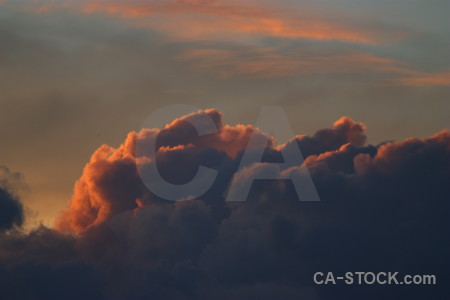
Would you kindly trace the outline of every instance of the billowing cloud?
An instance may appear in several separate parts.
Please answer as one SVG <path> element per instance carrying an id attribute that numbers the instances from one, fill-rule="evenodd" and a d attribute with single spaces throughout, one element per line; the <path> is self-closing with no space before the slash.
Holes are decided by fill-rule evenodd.
<path id="1" fill-rule="evenodd" d="M 162 129 L 146 129 L 138 133 L 134 132 L 129 134 L 124 144 L 117 149 L 104 145 L 94 153 L 89 164 L 84 168 L 84 174 L 77 183 L 75 188 L 74 197 L 68 210 L 63 213 L 57 222 L 57 228 L 78 231 L 83 231 L 93 225 L 103 222 L 112 215 L 139 207 L 143 203 L 152 196 L 142 183 L 135 165 L 146 161 L 141 157 L 135 157 L 137 139 L 145 142 L 158 135 L 158 163 L 162 176 L 167 176 L 169 180 L 179 182 L 189 178 L 196 169 L 198 163 L 210 159 L 212 164 L 220 165 L 223 160 L 233 159 L 241 150 L 245 148 L 252 134 L 264 134 L 252 126 L 239 125 L 234 128 L 223 124 L 221 114 L 215 110 L 208 110 L 199 114 L 190 115 L 173 122 Z M 186 119 L 195 118 L 202 114 L 207 114 L 215 122 L 218 131 L 214 134 L 199 137 L 194 127 L 186 123 Z M 124 192 L 131 190 L 135 193 Z M 179 164 L 183 165 L 182 171 Z"/>
<path id="2" fill-rule="evenodd" d="M 82 177 L 78 180 L 70 206 L 57 220 L 57 228 L 77 232 L 84 231 L 92 226 L 103 222 L 111 216 L 124 211 L 136 209 L 155 197 L 143 185 L 136 166 L 140 164 L 155 164 L 156 162 L 136 154 L 136 146 L 137 140 L 144 145 L 157 135 L 157 151 L 158 167 L 163 177 L 169 181 L 180 184 L 187 181 L 194 175 L 199 163 L 227 170 L 221 176 L 228 175 L 238 165 L 237 156 L 245 150 L 250 137 L 254 134 L 261 135 L 265 134 L 252 126 L 238 125 L 234 127 L 223 124 L 221 114 L 215 110 L 208 110 L 195 114 L 189 115 L 173 122 L 162 129 L 145 129 L 138 133 L 134 132 L 130 133 L 124 143 L 117 149 L 104 145 L 95 152 L 86 166 Z M 347 143 L 361 145 L 365 142 L 364 125 L 353 122 L 350 118 L 345 117 L 334 124 L 334 128 L 321 130 L 311 137 L 307 136 L 298 136 L 295 140 L 305 152 L 306 155 L 335 150 Z M 205 113 L 215 122 L 218 132 L 199 137 L 195 128 L 188 124 L 187 120 L 201 117 Z M 269 147 L 273 148 L 273 139 L 269 138 Z"/>
<path id="3" fill-rule="evenodd" d="M 224 193 L 232 180 L 237 180 L 240 159 L 251 134 L 265 134 L 251 126 L 228 126 L 223 124 L 221 114 L 215 110 L 206 110 L 178 119 L 161 129 L 147 129 L 129 134 L 125 142 L 117 149 L 104 145 L 95 152 L 76 185 L 74 195 L 66 211 L 61 214 L 55 229 L 40 228 L 30 234 L 14 233 L 0 237 L 0 277 L 10 284 L 0 286 L 0 293 L 20 299 L 17 290 L 28 291 L 27 296 L 39 299 L 55 295 L 66 299 L 63 287 L 70 294 L 76 281 L 81 285 L 74 295 L 84 293 L 98 299 L 309 299 L 423 299 L 427 297 L 446 299 L 450 245 L 447 237 L 449 228 L 450 190 L 447 183 L 450 172 L 450 132 L 446 130 L 426 139 L 415 138 L 375 146 L 366 145 L 365 126 L 344 116 L 331 128 L 319 130 L 313 135 L 298 135 L 287 144 L 276 147 L 271 141 L 266 147 L 263 161 L 280 162 L 280 149 L 292 143 L 299 144 L 321 200 L 313 203 L 299 201 L 291 183 L 283 180 L 289 172 L 298 172 L 303 166 L 294 166 L 275 175 L 277 180 L 255 181 L 247 202 L 225 202 Z M 145 188 L 139 177 L 136 165 L 156 163 L 144 155 L 136 155 L 136 140 L 144 142 L 157 134 L 161 137 L 157 139 L 158 167 L 164 179 L 174 183 L 184 183 L 194 175 L 198 164 L 218 170 L 218 177 L 211 190 L 201 197 L 172 202 L 158 198 Z M 313 272 L 355 272 L 360 271 L 392 271 L 404 274 L 434 274 L 439 278 L 436 286 L 317 286 L 312 283 Z M 206 114 L 212 118 L 219 131 L 202 137 L 185 121 L 200 118 Z M 248 173 L 268 171 L 255 163 L 244 170 Z M 54 282 L 57 286 L 49 296 L 48 291 Z"/>

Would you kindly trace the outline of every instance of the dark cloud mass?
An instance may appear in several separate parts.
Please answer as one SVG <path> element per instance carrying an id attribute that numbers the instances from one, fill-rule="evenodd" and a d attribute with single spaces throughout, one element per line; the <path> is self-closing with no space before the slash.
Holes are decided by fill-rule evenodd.
<path id="1" fill-rule="evenodd" d="M 14 226 L 18 226 L 22 225 L 23 221 L 23 209 L 22 205 L 19 201 L 18 197 L 14 195 L 14 191 L 20 182 L 20 174 L 11 172 L 9 169 L 3 166 L 0 166 L 0 233 L 6 230 L 12 229 Z"/>
<path id="2" fill-rule="evenodd" d="M 330 299 L 447 299 L 450 244 L 449 233 L 450 190 L 448 180 L 450 173 L 450 132 L 444 131 L 425 139 L 412 139 L 375 146 L 365 145 L 365 126 L 346 117 L 337 121 L 332 128 L 320 130 L 312 136 L 297 136 L 289 142 L 299 144 L 320 197 L 320 202 L 300 202 L 291 182 L 280 180 L 265 180 L 255 181 L 247 202 L 225 202 L 224 195 L 231 181 L 240 178 L 236 173 L 245 147 L 252 134 L 265 134 L 251 126 L 228 126 L 223 124 L 221 114 L 215 110 L 208 110 L 181 118 L 161 129 L 147 129 L 129 134 L 125 142 L 117 149 L 104 145 L 95 152 L 76 185 L 73 198 L 53 229 L 41 227 L 27 234 L 14 230 L 0 235 L 0 296 L 7 299 Z M 197 199 L 169 202 L 156 197 L 142 184 L 136 166 L 156 163 L 136 153 L 136 141 L 144 142 L 158 134 L 158 169 L 168 182 L 185 183 L 195 174 L 198 164 L 218 170 L 217 180 L 209 191 Z M 407 274 L 435 274 L 438 278 L 436 286 L 341 285 L 319 286 L 313 284 L 313 273 L 324 272 L 392 271 Z M 203 114 L 210 115 L 219 129 L 217 133 L 199 137 L 185 119 L 196 118 Z M 263 159 L 267 162 L 280 162 L 280 148 L 269 142 Z M 15 215 L 14 211 L 2 210 L 0 221 L 4 229 L 10 229 Z M 260 172 L 261 168 L 248 165 L 247 172 Z M 297 172 L 298 166 L 282 172 Z M 20 206 L 16 200 L 10 202 Z"/>

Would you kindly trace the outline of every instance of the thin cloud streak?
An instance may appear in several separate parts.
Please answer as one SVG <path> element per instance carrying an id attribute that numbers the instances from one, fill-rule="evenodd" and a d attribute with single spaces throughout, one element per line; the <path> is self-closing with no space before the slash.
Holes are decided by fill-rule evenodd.
<path id="1" fill-rule="evenodd" d="M 414 66 L 398 60 L 376 56 L 370 53 L 360 51 L 341 54 L 318 55 L 313 53 L 298 51 L 284 55 L 277 53 L 277 49 L 271 48 L 262 48 L 255 50 L 232 50 L 212 48 L 190 50 L 177 58 L 182 61 L 190 62 L 194 71 L 202 73 L 212 74 L 222 78 L 234 78 L 232 77 L 258 79 L 321 74 L 374 74 L 382 77 L 378 79 L 378 84 L 397 86 L 445 86 L 450 85 L 450 73 L 426 73 L 415 70 Z"/>
<path id="2" fill-rule="evenodd" d="M 441 86 L 450 86 L 450 72 L 446 72 L 444 73 L 418 73 L 415 77 L 410 77 L 400 78 L 395 81 L 399 85 L 414 87 L 418 87 Z"/>
<path id="3" fill-rule="evenodd" d="M 335 55 L 316 55 L 309 53 L 296 53 L 285 55 L 278 54 L 274 49 L 267 48 L 248 52 L 236 50 L 210 49 L 197 49 L 189 51 L 177 58 L 184 61 L 195 61 L 194 68 L 201 71 L 209 73 L 214 73 L 225 78 L 235 77 L 266 78 L 294 76 L 313 74 L 342 74 L 366 72 L 393 73 L 412 74 L 413 72 L 408 69 L 405 63 L 399 62 L 392 59 L 379 57 L 373 55 L 369 53 L 359 52 Z"/>

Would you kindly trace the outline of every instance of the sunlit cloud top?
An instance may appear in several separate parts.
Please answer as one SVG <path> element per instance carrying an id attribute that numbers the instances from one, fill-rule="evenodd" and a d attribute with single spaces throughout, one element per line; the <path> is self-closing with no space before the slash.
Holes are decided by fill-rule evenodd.
<path id="1" fill-rule="evenodd" d="M 127 133 L 137 129 L 150 111 L 164 104 L 187 103 L 202 108 L 214 107 L 225 113 L 229 124 L 251 124 L 256 110 L 265 105 L 279 105 L 285 107 L 297 132 L 307 133 L 324 126 L 344 115 L 366 122 L 371 131 L 372 144 L 414 136 L 426 137 L 448 126 L 448 102 L 450 90 L 450 23 L 448 17 L 450 1 L 444 0 L 208 0 L 0 0 L 0 135 L 5 146 L 0 151 L 1 164 L 23 172 L 33 192 L 32 208 L 38 210 L 49 223 L 58 215 L 71 195 L 74 180 L 80 176 L 82 166 L 91 153 L 104 142 L 116 147 Z"/>

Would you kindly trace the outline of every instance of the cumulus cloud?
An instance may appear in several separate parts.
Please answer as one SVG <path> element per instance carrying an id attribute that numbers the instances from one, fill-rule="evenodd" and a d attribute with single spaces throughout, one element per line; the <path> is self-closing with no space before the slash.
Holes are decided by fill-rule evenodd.
<path id="1" fill-rule="evenodd" d="M 155 198 L 143 184 L 137 170 L 137 164 L 157 164 L 141 154 L 136 155 L 136 145 L 138 141 L 145 147 L 146 143 L 157 136 L 157 151 L 158 168 L 165 179 L 171 182 L 180 184 L 189 180 L 194 175 L 199 164 L 227 169 L 233 166 L 236 155 L 246 147 L 248 141 L 252 134 L 264 134 L 257 129 L 251 126 L 240 125 L 233 127 L 222 124 L 222 115 L 217 110 L 209 110 L 196 114 L 189 115 L 173 122 L 162 129 L 145 129 L 138 133 L 134 132 L 130 133 L 124 143 L 117 149 L 104 145 L 95 152 L 86 166 L 82 176 L 76 184 L 74 195 L 69 208 L 57 219 L 57 229 L 81 232 L 92 226 L 103 222 L 111 216 L 123 211 L 132 210 Z M 210 116 L 218 129 L 216 133 L 199 137 L 196 131 L 186 120 L 198 117 L 204 114 Z"/>
<path id="2" fill-rule="evenodd" d="M 376 146 L 366 145 L 365 126 L 344 116 L 331 128 L 319 130 L 314 135 L 299 135 L 284 145 L 275 148 L 272 138 L 265 150 L 263 162 L 280 162 L 282 148 L 288 148 L 290 142 L 299 144 L 305 158 L 304 165 L 279 170 L 255 164 L 244 172 L 274 172 L 275 180 L 255 180 L 247 202 L 226 202 L 224 195 L 232 179 L 243 174 L 236 174 L 245 147 L 251 134 L 265 134 L 251 126 L 228 126 L 223 124 L 222 115 L 215 110 L 206 110 L 178 119 L 161 129 L 148 129 L 131 133 L 120 147 L 114 148 L 104 145 L 95 152 L 76 185 L 74 195 L 66 211 L 61 214 L 55 229 L 40 228 L 29 234 L 12 233 L 0 236 L 0 278 L 11 284 L 1 286 L 0 292 L 12 299 L 27 298 L 43 299 L 54 296 L 65 298 L 65 292 L 72 293 L 76 282 L 81 286 L 71 297 L 83 294 L 96 299 L 379 299 L 445 299 L 448 276 L 450 244 L 447 237 L 449 229 L 450 190 L 447 183 L 450 171 L 450 132 L 444 131 L 425 139 L 415 138 Z M 136 140 L 144 141 L 157 135 L 158 167 L 165 179 L 178 184 L 189 181 L 199 164 L 217 170 L 217 180 L 209 191 L 201 197 L 172 202 L 160 199 L 145 188 L 138 174 L 137 165 L 156 163 L 144 155 L 136 155 Z M 438 285 L 429 287 L 412 286 L 316 286 L 311 282 L 314 272 L 354 272 L 361 271 L 397 271 L 406 274 L 434 274 L 438 276 Z M 299 202 L 291 182 L 283 180 L 291 172 L 300 172 L 307 165 L 320 196 L 321 202 Z M 200 137 L 186 119 L 200 118 L 206 114 L 213 119 L 219 131 Z"/>

